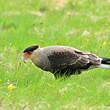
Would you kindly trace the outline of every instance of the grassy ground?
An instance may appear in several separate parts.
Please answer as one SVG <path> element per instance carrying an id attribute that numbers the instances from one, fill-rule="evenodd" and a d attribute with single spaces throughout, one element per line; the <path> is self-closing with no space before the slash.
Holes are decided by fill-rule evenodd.
<path id="1" fill-rule="evenodd" d="M 21 60 L 22 50 L 26 47 L 34 44 L 38 44 L 42 47 L 50 45 L 66 45 L 78 48 L 79 49 L 89 51 L 96 54 L 100 56 L 110 57 L 110 0 L 47 0 L 0 0 L 0 110 L 110 110 L 110 70 L 102 69 L 96 69 L 84 72 L 80 75 L 76 76 L 72 76 L 66 80 L 62 79 L 55 80 L 52 74 L 48 72 L 45 72 L 40 69 L 35 67 L 29 60 L 25 65 Z"/>

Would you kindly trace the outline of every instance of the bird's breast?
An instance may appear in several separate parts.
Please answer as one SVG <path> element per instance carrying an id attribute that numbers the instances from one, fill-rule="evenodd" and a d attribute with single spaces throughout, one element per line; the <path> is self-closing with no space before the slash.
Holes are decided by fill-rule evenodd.
<path id="1" fill-rule="evenodd" d="M 45 54 L 38 50 L 34 52 L 33 53 L 31 57 L 32 62 L 37 66 L 44 70 L 48 71 L 50 68 L 50 64 L 48 58 Z"/>

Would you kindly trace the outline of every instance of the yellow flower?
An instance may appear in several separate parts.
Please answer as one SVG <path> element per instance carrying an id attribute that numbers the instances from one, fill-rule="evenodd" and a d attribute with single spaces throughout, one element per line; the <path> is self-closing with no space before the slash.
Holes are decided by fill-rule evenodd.
<path id="1" fill-rule="evenodd" d="M 105 40 L 102 44 L 102 46 L 105 46 L 107 43 Z"/>
<path id="2" fill-rule="evenodd" d="M 9 84 L 7 87 L 8 90 L 11 91 L 15 88 L 14 87 L 13 84 Z"/>

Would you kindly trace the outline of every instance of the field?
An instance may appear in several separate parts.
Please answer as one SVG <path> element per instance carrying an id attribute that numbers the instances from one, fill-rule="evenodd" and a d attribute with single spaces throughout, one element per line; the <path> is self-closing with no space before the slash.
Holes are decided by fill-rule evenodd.
<path id="1" fill-rule="evenodd" d="M 80 75 L 74 75 L 67 79 L 60 78 L 56 80 L 50 72 L 46 72 L 34 66 L 31 61 L 28 60 L 26 64 L 21 61 L 22 52 L 24 48 L 37 43 L 41 47 L 52 45 L 64 45 L 73 47 L 94 53 L 100 56 L 106 57 L 110 57 L 110 0 L 0 0 L 0 110 L 110 110 L 110 69 L 96 69 L 85 71 Z"/>

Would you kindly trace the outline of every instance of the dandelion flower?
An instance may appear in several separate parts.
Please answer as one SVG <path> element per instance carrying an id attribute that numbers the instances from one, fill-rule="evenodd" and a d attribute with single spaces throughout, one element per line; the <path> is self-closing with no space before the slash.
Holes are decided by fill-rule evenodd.
<path id="1" fill-rule="evenodd" d="M 102 46 L 105 46 L 107 43 L 105 40 L 102 44 Z"/>
<path id="2" fill-rule="evenodd" d="M 11 91 L 15 88 L 14 87 L 13 84 L 9 84 L 7 87 L 8 90 Z"/>

